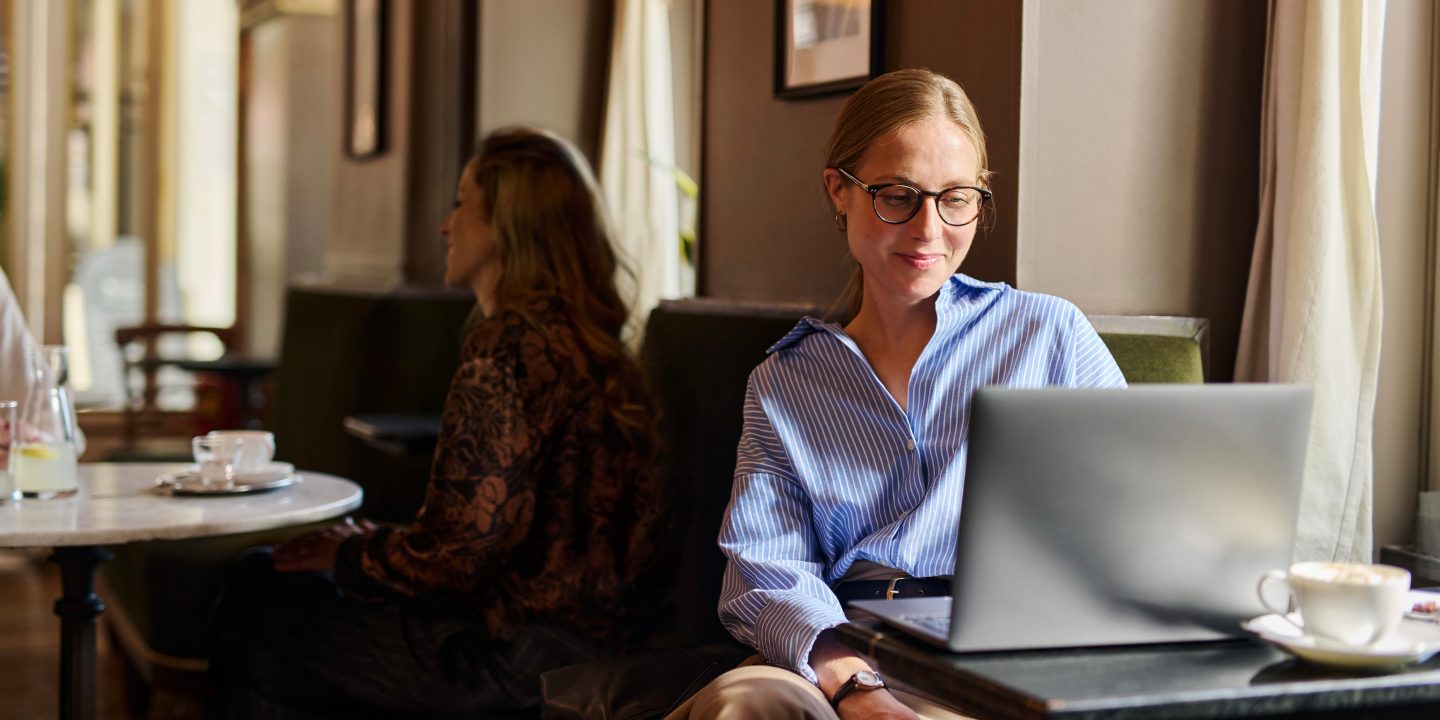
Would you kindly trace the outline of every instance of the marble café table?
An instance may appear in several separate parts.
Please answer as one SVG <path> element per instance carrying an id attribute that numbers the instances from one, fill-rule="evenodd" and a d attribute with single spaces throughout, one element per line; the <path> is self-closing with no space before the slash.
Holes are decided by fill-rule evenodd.
<path id="1" fill-rule="evenodd" d="M 340 516 L 361 506 L 362 490 L 351 481 L 318 472 L 296 471 L 303 481 L 291 486 L 254 494 L 179 498 L 155 489 L 154 482 L 161 474 L 188 467 L 180 464 L 128 463 L 100 463 L 79 465 L 79 492 L 70 498 L 8 502 L 0 506 L 0 547 L 54 547 L 50 560 L 62 568 L 62 595 L 53 609 L 61 619 L 60 718 L 92 720 L 96 714 L 96 619 L 105 608 L 93 591 L 96 567 L 111 556 L 102 546 L 150 540 L 195 538 L 286 527 Z"/>

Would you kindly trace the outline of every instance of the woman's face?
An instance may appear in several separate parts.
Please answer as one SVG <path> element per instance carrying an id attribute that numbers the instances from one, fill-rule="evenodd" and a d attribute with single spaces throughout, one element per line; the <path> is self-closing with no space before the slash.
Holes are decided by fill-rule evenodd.
<path id="1" fill-rule="evenodd" d="M 933 197 L 925 196 L 917 213 L 904 224 L 886 224 L 875 215 L 871 194 L 833 169 L 826 168 L 824 176 L 835 209 L 846 216 L 848 247 L 862 268 L 865 282 L 864 303 L 898 301 L 909 305 L 930 298 L 959 267 L 973 241 L 978 221 L 957 228 L 942 221 Z M 882 137 L 865 151 L 852 175 L 870 186 L 897 183 L 928 191 L 938 191 L 958 186 L 978 186 L 978 153 L 967 135 L 953 122 L 944 118 L 921 121 Z"/>
<path id="2" fill-rule="evenodd" d="M 499 276 L 500 262 L 497 237 L 480 189 L 473 181 L 473 161 L 464 168 L 457 187 L 455 204 L 450 214 L 440 228 L 440 233 L 447 238 L 446 267 L 444 281 L 448 286 L 472 289 L 483 302 L 493 294 Z"/>

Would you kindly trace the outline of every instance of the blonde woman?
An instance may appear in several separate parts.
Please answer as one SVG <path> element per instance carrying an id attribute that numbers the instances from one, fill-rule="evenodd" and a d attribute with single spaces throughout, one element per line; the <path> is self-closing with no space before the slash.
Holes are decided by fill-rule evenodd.
<path id="1" fill-rule="evenodd" d="M 821 175 L 837 228 L 858 266 L 835 323 L 807 318 L 778 343 L 750 377 L 734 485 L 718 542 L 728 561 L 718 613 L 727 630 L 760 653 L 745 666 L 722 676 L 676 711 L 671 717 L 914 718 L 919 701 L 897 696 L 867 661 L 832 638 L 832 629 L 845 622 L 845 601 L 880 596 L 894 583 L 902 595 L 948 594 L 965 463 L 970 396 L 981 385 L 1123 387 L 1121 372 L 1082 313 L 1066 301 L 971 278 L 957 272 L 992 206 L 984 133 L 973 105 L 956 82 L 927 70 L 901 70 L 872 80 L 848 100 L 837 119 Z"/>
<path id="2" fill-rule="evenodd" d="M 283 544 L 270 556 L 254 556 L 223 602 L 212 677 L 221 691 L 215 709 L 238 716 L 289 709 L 299 717 L 353 712 L 475 716 L 532 708 L 538 703 L 538 675 L 553 667 L 602 657 L 624 649 L 658 595 L 648 588 L 659 557 L 655 536 L 667 510 L 655 463 L 651 405 L 620 335 L 628 312 L 615 289 L 617 262 L 592 172 L 573 145 L 550 132 L 514 127 L 489 135 L 461 174 L 454 209 L 440 230 L 447 239 L 446 284 L 473 290 L 484 317 L 468 334 L 446 404 L 426 500 L 413 525 L 398 528 L 345 524 Z"/>

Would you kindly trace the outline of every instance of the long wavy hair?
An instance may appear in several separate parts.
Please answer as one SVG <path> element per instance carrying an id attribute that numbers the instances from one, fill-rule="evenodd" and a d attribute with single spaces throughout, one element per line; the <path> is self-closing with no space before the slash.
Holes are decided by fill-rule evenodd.
<path id="1" fill-rule="evenodd" d="M 864 154 L 871 146 L 888 135 L 916 123 L 941 118 L 953 121 L 972 143 L 977 153 L 978 165 L 977 183 L 988 189 L 990 176 L 985 136 L 975 107 L 962 88 L 950 78 L 927 69 L 913 68 L 894 71 L 872 79 L 846 101 L 834 125 L 825 161 L 826 167 L 837 167 L 853 173 Z M 857 264 L 846 288 L 828 314 L 831 319 L 847 322 L 858 313 L 863 297 L 863 272 Z M 984 210 L 987 215 L 994 211 L 988 203 Z M 983 228 L 990 218 L 986 217 L 979 221 Z"/>
<path id="2" fill-rule="evenodd" d="M 470 166 L 497 237 L 501 269 L 496 289 L 496 306 L 526 315 L 526 299 L 543 294 L 563 298 L 579 343 L 602 382 L 608 416 L 629 447 L 649 456 L 655 455 L 652 406 L 639 370 L 621 337 L 629 312 L 617 289 L 615 274 L 628 271 L 616 254 L 602 196 L 588 163 L 573 144 L 552 132 L 530 127 L 518 126 L 499 129 L 483 139 Z"/>

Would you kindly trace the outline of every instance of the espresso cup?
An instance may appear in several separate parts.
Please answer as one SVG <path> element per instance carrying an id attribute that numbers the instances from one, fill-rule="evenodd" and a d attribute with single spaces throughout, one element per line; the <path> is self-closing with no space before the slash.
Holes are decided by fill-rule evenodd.
<path id="1" fill-rule="evenodd" d="M 1257 589 L 1262 604 L 1306 633 L 1356 646 L 1372 645 L 1382 640 L 1395 630 L 1404 615 L 1411 579 L 1409 571 L 1386 565 L 1323 562 L 1303 562 L 1291 566 L 1289 571 L 1273 570 L 1261 577 Z M 1293 607 L 1299 612 L 1300 621 L 1296 622 L 1288 616 L 1288 609 L 1274 607 L 1264 593 L 1271 582 L 1283 582 L 1288 588 Z"/>
<path id="2" fill-rule="evenodd" d="M 273 433 L 259 430 L 221 430 L 209 432 L 208 437 L 231 438 L 238 442 L 238 449 L 233 460 L 235 474 L 244 475 L 259 473 L 267 468 L 274 456 L 275 444 Z"/>

